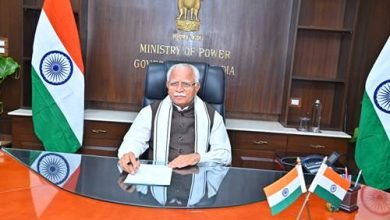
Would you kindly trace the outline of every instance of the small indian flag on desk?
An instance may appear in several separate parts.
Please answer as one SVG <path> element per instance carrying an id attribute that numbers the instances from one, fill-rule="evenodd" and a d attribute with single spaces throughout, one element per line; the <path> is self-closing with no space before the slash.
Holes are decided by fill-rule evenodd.
<path id="1" fill-rule="evenodd" d="M 298 199 L 301 194 L 306 192 L 306 186 L 303 174 L 301 164 L 297 165 L 290 171 L 284 176 L 275 182 L 268 186 L 263 189 L 266 195 L 269 206 L 270 206 L 272 215 L 277 214 L 282 211 L 289 206 Z"/>
<path id="2" fill-rule="evenodd" d="M 309 186 L 309 191 L 314 193 L 325 200 L 330 203 L 336 208 L 338 208 L 343 200 L 348 190 L 350 185 L 349 181 L 342 177 L 325 164 L 322 164 L 317 173 L 310 187 Z"/>

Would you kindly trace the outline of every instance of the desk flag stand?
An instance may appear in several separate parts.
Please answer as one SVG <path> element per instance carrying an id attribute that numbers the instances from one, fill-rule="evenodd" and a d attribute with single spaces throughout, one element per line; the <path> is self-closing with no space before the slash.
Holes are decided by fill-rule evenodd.
<path id="1" fill-rule="evenodd" d="M 264 191 L 266 195 L 269 206 L 270 206 L 272 215 L 277 214 L 282 211 L 288 207 L 299 198 L 301 194 L 305 193 L 307 191 L 303 173 L 301 163 L 298 157 L 297 160 L 297 164 L 294 168 L 281 178 L 275 182 L 265 187 Z"/>
<path id="2" fill-rule="evenodd" d="M 264 191 L 266 195 L 269 206 L 270 206 L 272 215 L 277 214 L 285 209 L 298 199 L 302 193 L 306 193 L 306 186 L 301 165 L 299 158 L 297 158 L 297 165 L 290 171 L 280 179 L 270 185 L 265 187 Z M 350 186 L 348 179 L 343 178 L 330 167 L 326 165 L 327 157 L 325 157 L 314 179 L 309 188 L 302 206 L 296 220 L 300 219 L 304 208 L 307 204 L 311 194 L 314 193 L 321 198 L 324 199 L 338 210 Z M 309 208 L 308 213 L 310 217 Z"/>
<path id="3" fill-rule="evenodd" d="M 310 190 L 306 195 L 303 205 L 302 205 L 298 215 L 296 219 L 299 220 L 302 214 L 303 210 L 305 206 L 308 208 L 307 203 L 311 194 Z M 321 166 L 318 171 L 317 174 L 314 179 L 316 179 L 320 170 L 321 170 L 322 165 L 325 164 L 325 163 L 327 159 L 327 157 L 325 157 L 323 161 Z M 311 219 L 310 217 L 309 219 Z M 313 181 L 314 183 L 314 180 Z"/>

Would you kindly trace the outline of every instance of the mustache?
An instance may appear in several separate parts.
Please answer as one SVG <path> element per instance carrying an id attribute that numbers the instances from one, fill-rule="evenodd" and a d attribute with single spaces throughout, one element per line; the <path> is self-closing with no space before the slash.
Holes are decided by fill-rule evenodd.
<path id="1" fill-rule="evenodd" d="M 175 92 L 173 95 L 176 97 L 186 97 L 185 93 L 179 92 Z"/>

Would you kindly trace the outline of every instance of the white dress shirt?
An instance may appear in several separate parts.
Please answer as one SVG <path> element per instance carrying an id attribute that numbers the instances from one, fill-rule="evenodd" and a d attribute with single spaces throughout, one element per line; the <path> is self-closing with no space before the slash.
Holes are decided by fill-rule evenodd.
<path id="1" fill-rule="evenodd" d="M 151 134 L 152 118 L 152 113 L 151 106 L 146 106 L 140 111 L 135 120 L 131 126 L 129 130 L 124 137 L 123 141 L 118 151 L 118 157 L 121 158 L 125 154 L 129 152 L 133 152 L 137 158 L 138 157 L 149 148 L 149 142 Z M 224 124 L 222 116 L 215 110 L 213 126 L 211 130 L 209 143 L 210 147 L 209 152 L 198 152 L 200 156 L 200 160 L 199 163 L 212 162 L 224 165 L 229 165 L 231 162 L 231 147 L 227 132 Z"/>

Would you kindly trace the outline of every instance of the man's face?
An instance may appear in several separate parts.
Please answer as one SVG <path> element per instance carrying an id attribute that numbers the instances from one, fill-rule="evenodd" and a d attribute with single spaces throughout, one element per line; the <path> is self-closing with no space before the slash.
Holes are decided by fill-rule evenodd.
<path id="1" fill-rule="evenodd" d="M 167 83 L 168 93 L 173 103 L 182 108 L 186 107 L 190 104 L 197 93 L 200 87 L 198 83 L 195 83 L 195 78 L 190 67 L 177 67 L 173 69 L 173 70 Z"/>

